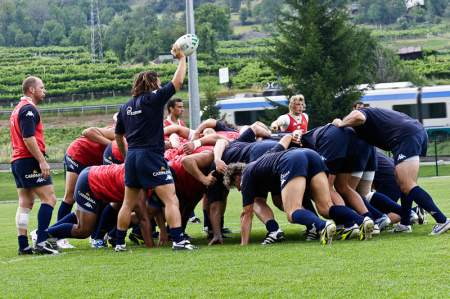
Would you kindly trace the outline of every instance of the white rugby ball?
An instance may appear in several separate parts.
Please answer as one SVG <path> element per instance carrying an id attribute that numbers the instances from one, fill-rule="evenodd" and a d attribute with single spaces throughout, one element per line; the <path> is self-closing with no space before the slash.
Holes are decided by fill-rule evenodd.
<path id="1" fill-rule="evenodd" d="M 185 56 L 189 56 L 194 53 L 198 46 L 199 42 L 199 41 L 198 37 L 194 34 L 187 34 L 182 36 L 176 40 L 175 44 L 179 45 L 182 51 L 184 52 Z"/>

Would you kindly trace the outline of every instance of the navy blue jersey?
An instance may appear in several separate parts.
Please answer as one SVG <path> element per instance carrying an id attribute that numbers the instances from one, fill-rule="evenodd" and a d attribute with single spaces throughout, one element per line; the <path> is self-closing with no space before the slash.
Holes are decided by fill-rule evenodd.
<path id="1" fill-rule="evenodd" d="M 234 163 L 238 162 L 249 163 L 255 160 L 269 150 L 275 146 L 279 142 L 268 140 L 263 141 L 259 142 L 256 142 L 256 137 L 252 129 L 250 127 L 241 134 L 239 138 L 229 144 L 225 149 L 223 154 L 222 159 L 226 164 Z"/>
<path id="2" fill-rule="evenodd" d="M 237 132 L 239 131 L 235 129 L 237 128 L 232 127 L 226 123 L 222 121 L 218 121 L 217 120 L 216 125 L 214 128 L 215 131 L 230 131 Z"/>
<path id="3" fill-rule="evenodd" d="M 121 107 L 118 117 L 115 131 L 118 134 L 124 134 L 127 140 L 129 149 L 142 148 L 147 148 L 155 152 L 164 154 L 163 123 L 164 107 L 166 103 L 176 91 L 172 83 L 170 82 L 160 89 L 152 92 L 145 93 L 139 96 L 134 97 Z"/>
<path id="4" fill-rule="evenodd" d="M 365 115 L 366 119 L 365 123 L 359 126 L 354 127 L 355 130 L 359 137 L 365 140 L 369 143 L 385 150 L 391 150 L 406 136 L 411 136 L 423 131 L 423 126 L 416 120 L 402 113 L 391 110 L 379 108 L 363 108 L 358 110 Z"/>
<path id="5" fill-rule="evenodd" d="M 40 116 L 39 112 L 34 105 L 28 104 L 20 108 L 18 115 L 18 119 L 20 127 L 22 138 L 26 138 L 30 137 L 35 136 L 36 128 L 40 121 Z"/>

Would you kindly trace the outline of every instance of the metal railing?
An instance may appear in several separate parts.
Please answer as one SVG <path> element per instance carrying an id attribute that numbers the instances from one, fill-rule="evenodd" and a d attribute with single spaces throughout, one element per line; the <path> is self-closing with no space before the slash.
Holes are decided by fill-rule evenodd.
<path id="1" fill-rule="evenodd" d="M 43 114 L 61 115 L 68 114 L 72 115 L 77 114 L 83 115 L 96 112 L 95 113 L 99 114 L 100 113 L 109 114 L 107 113 L 117 112 L 121 105 L 122 104 L 108 104 L 106 105 L 100 105 L 78 106 L 61 107 L 49 108 L 43 108 L 39 109 L 40 113 Z M 10 117 L 12 110 L 0 110 L 0 118 Z"/>

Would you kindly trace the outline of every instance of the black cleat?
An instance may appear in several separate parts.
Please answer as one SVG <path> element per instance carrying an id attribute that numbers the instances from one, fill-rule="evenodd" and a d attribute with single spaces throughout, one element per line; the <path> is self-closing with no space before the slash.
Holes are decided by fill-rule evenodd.
<path id="1" fill-rule="evenodd" d="M 29 246 L 26 247 L 22 249 L 19 248 L 18 251 L 18 255 L 32 255 L 34 253 L 32 248 Z"/>
<path id="2" fill-rule="evenodd" d="M 50 254 L 55 255 L 59 254 L 59 251 L 55 249 L 54 248 L 52 244 L 48 240 L 36 245 L 34 252 L 36 254 Z"/>
<path id="3" fill-rule="evenodd" d="M 144 240 L 142 236 L 143 235 L 141 235 L 134 233 L 130 233 L 128 237 L 130 241 L 131 241 L 137 245 L 141 245 L 145 244 Z"/>

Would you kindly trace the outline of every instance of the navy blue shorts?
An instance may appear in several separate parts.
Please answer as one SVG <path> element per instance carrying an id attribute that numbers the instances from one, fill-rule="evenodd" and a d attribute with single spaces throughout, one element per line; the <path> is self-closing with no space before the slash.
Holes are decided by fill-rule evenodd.
<path id="1" fill-rule="evenodd" d="M 365 141 L 359 138 L 355 135 L 348 149 L 348 154 L 346 160 L 346 165 L 342 166 L 346 173 L 356 172 L 367 171 L 376 171 L 376 156 L 375 147 L 369 144 Z M 339 172 L 344 172 L 343 170 Z"/>
<path id="2" fill-rule="evenodd" d="M 66 166 L 66 171 L 69 172 L 77 173 L 79 175 L 87 166 L 74 159 L 72 159 L 69 155 L 65 154 L 64 159 L 64 163 Z"/>
<path id="3" fill-rule="evenodd" d="M 426 156 L 427 151 L 428 139 L 427 135 L 424 129 L 417 134 L 408 136 L 404 136 L 400 142 L 392 148 L 393 157 L 395 165 L 396 165 L 411 157 L 418 156 Z"/>
<path id="4" fill-rule="evenodd" d="M 34 188 L 52 184 L 52 180 L 50 175 L 47 179 L 41 178 L 41 172 L 39 164 L 37 160 L 33 158 L 26 158 L 22 159 L 18 159 L 11 163 L 11 167 L 13 175 L 15 179 L 17 189 L 18 188 Z"/>
<path id="5" fill-rule="evenodd" d="M 172 184 L 174 183 L 172 174 L 167 163 L 161 154 L 153 152 L 147 149 L 129 149 L 125 161 L 125 186 L 133 188 L 141 188 L 148 189 L 167 184 Z"/>
<path id="6" fill-rule="evenodd" d="M 79 209 L 93 213 L 97 214 L 99 212 L 101 205 L 99 201 L 93 197 L 89 185 L 88 179 L 90 167 L 88 167 L 82 171 L 79 176 L 76 183 L 74 191 L 74 198 L 76 202 Z"/>
<path id="7" fill-rule="evenodd" d="M 326 171 L 326 167 L 322 159 L 319 154 L 312 150 L 308 149 L 296 149 L 288 151 L 281 157 L 277 166 L 277 171 L 280 175 L 280 185 L 281 191 L 289 181 L 296 177 L 305 177 L 309 181 L 313 177 L 319 173 Z"/>

